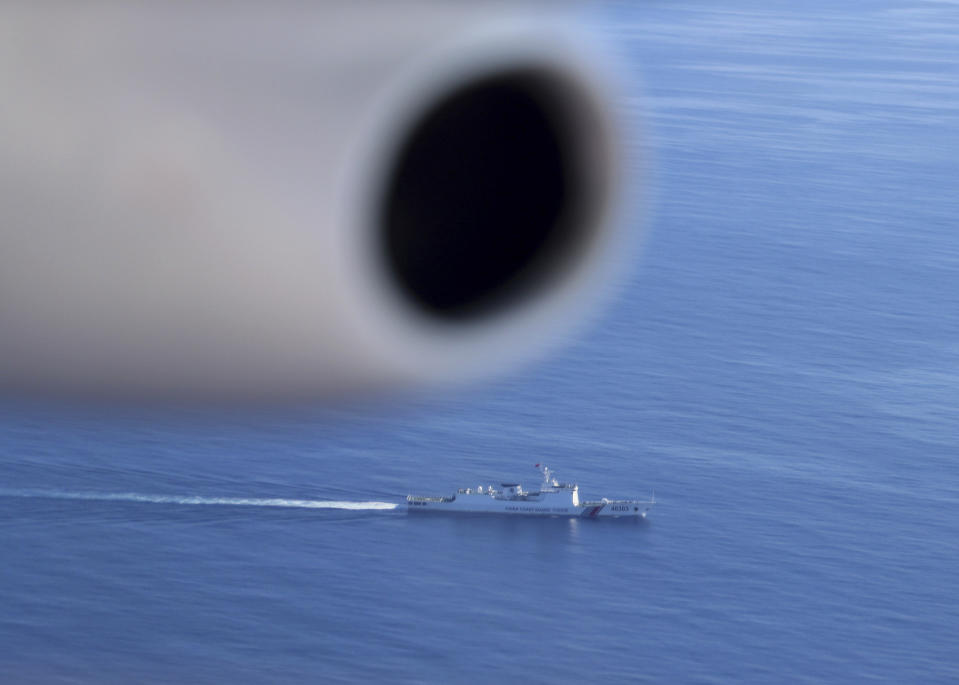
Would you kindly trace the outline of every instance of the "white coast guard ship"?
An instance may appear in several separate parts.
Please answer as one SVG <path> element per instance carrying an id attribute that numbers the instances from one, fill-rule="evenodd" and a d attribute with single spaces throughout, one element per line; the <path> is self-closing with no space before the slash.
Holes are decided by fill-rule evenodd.
<path id="1" fill-rule="evenodd" d="M 560 483 L 554 477 L 548 466 L 537 464 L 543 475 L 543 481 L 538 491 L 525 491 L 519 483 L 502 483 L 499 490 L 492 486 L 460 489 L 452 496 L 429 496 L 407 495 L 407 508 L 409 512 L 491 513 L 517 515 L 540 515 L 594 518 L 601 517 L 644 517 L 654 504 L 654 500 L 613 500 L 605 498 L 595 501 L 580 501 L 578 484 Z"/>

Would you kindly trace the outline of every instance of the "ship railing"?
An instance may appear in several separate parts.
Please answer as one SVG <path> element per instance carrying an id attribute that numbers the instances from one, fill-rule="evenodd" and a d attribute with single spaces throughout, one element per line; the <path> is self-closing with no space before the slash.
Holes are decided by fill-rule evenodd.
<path id="1" fill-rule="evenodd" d="M 580 506 L 588 507 L 593 506 L 598 506 L 612 504 L 627 505 L 644 504 L 653 504 L 654 500 L 641 500 L 621 499 L 617 500 L 611 499 L 604 499 L 596 501 L 588 501 L 580 502 Z"/>

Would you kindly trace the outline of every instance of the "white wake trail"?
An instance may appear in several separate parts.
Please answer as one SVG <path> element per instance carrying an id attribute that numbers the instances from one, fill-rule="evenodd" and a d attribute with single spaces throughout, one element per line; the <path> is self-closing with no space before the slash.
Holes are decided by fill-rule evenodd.
<path id="1" fill-rule="evenodd" d="M 38 490 L 24 489 L 14 490 L 0 489 L 0 496 L 32 498 L 107 501 L 120 501 L 185 505 L 214 505 L 325 509 L 362 510 L 395 510 L 398 505 L 394 503 L 375 501 L 344 501 L 265 498 L 246 498 L 158 495 L 134 493 L 113 493 L 78 491 Z"/>

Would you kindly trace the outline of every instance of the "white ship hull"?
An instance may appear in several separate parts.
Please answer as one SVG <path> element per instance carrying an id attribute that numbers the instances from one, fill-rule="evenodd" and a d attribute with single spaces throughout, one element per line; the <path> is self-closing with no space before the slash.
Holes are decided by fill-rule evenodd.
<path id="1" fill-rule="evenodd" d="M 445 513 L 483 513 L 528 516 L 555 516 L 597 518 L 620 517 L 644 517 L 654 504 L 654 500 L 616 500 L 604 499 L 596 501 L 580 502 L 577 485 L 561 484 L 551 479 L 549 470 L 544 467 L 544 484 L 538 491 L 525 491 L 517 484 L 502 484 L 502 491 L 492 488 L 462 489 L 449 497 L 408 495 L 407 500 L 408 512 Z"/>

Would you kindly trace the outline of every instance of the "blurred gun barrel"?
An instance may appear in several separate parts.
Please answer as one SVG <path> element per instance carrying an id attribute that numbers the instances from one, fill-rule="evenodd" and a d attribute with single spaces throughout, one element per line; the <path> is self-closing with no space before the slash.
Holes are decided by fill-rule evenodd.
<path id="1" fill-rule="evenodd" d="M 618 196 L 624 183 L 623 130 L 613 111 L 615 92 L 585 30 L 553 13 L 526 14 L 504 6 L 454 2 L 336 3 L 273 2 L 201 3 L 92 1 L 80 3 L 7 2 L 0 11 L 0 392 L 130 396 L 329 397 L 482 378 L 527 357 L 562 335 L 594 305 L 622 244 Z"/>

